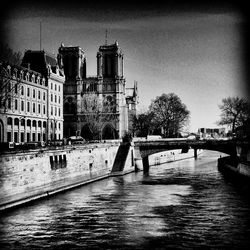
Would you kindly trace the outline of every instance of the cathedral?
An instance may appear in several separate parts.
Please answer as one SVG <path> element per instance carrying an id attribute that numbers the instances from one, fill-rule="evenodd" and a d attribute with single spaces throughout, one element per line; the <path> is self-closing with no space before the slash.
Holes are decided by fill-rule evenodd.
<path id="1" fill-rule="evenodd" d="M 0 62 L 0 83 L 5 89 L 1 93 L 7 93 L 4 103 L 1 94 L 0 111 L 0 142 L 13 142 L 17 143 L 59 140 L 72 136 L 81 136 L 88 140 L 116 139 L 121 138 L 128 132 L 132 132 L 132 120 L 134 115 L 136 115 L 136 107 L 138 102 L 137 83 L 135 82 L 134 87 L 126 89 L 126 83 L 123 70 L 123 54 L 118 46 L 117 42 L 110 45 L 106 44 L 99 47 L 97 54 L 97 75 L 93 77 L 88 77 L 86 70 L 86 57 L 84 51 L 78 46 L 60 46 L 57 57 L 45 51 L 37 51 L 27 50 L 24 55 L 21 66 L 7 64 Z"/>
<path id="2" fill-rule="evenodd" d="M 132 89 L 126 89 L 126 82 L 124 76 L 123 58 L 124 56 L 116 41 L 114 44 L 107 44 L 100 46 L 97 55 L 97 75 L 93 77 L 87 77 L 86 67 L 87 65 L 85 53 L 79 46 L 71 46 L 67 47 L 62 44 L 59 49 L 58 60 L 59 68 L 63 68 L 65 76 L 64 91 L 64 136 L 67 137 L 76 135 L 80 135 L 84 138 L 89 140 L 98 139 L 113 139 L 122 138 L 126 133 L 132 129 L 132 118 L 136 113 L 136 106 L 138 102 L 137 84 L 136 81 Z"/>

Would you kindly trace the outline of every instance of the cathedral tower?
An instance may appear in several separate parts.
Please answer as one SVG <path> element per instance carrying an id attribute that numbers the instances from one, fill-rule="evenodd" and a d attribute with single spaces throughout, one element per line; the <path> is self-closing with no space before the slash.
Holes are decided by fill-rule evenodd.
<path id="1" fill-rule="evenodd" d="M 83 50 L 78 46 L 70 46 L 66 47 L 62 44 L 59 50 L 59 54 L 58 59 L 59 63 L 64 70 L 65 78 L 65 82 L 63 91 L 64 93 L 64 121 L 65 135 L 67 136 L 78 135 L 80 130 L 81 130 L 79 122 L 78 123 L 79 117 L 79 108 L 81 104 L 82 83 L 85 78 L 86 80 L 86 58 Z"/>
<path id="2" fill-rule="evenodd" d="M 123 55 L 121 51 L 122 50 L 119 50 L 118 44 L 116 41 L 115 44 L 109 45 L 104 45 L 99 47 L 99 50 L 97 54 L 97 76 L 101 76 L 104 78 L 110 78 L 118 76 L 119 77 L 123 77 Z"/>

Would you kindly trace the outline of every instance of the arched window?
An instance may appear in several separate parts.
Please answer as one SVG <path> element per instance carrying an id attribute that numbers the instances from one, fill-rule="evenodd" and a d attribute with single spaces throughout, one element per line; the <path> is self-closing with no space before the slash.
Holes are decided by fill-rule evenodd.
<path id="1" fill-rule="evenodd" d="M 46 128 L 46 122 L 44 120 L 43 124 L 43 128 Z"/>
<path id="2" fill-rule="evenodd" d="M 36 127 L 37 122 L 35 121 L 37 120 L 33 120 L 32 123 L 32 127 Z"/>
<path id="3" fill-rule="evenodd" d="M 38 127 L 41 128 L 42 124 L 42 122 L 40 121 L 38 121 Z"/>
<path id="4" fill-rule="evenodd" d="M 7 125 L 12 125 L 12 119 L 13 118 L 9 117 L 7 119 Z"/>
<path id="5" fill-rule="evenodd" d="M 25 119 L 21 119 L 21 126 L 25 126 Z"/>
<path id="6" fill-rule="evenodd" d="M 27 127 L 31 127 L 31 120 L 27 120 Z"/>
<path id="7" fill-rule="evenodd" d="M 24 95 L 24 86 L 21 86 L 21 95 Z"/>
<path id="8" fill-rule="evenodd" d="M 15 126 L 19 126 L 19 119 L 17 118 L 14 119 L 14 124 Z"/>

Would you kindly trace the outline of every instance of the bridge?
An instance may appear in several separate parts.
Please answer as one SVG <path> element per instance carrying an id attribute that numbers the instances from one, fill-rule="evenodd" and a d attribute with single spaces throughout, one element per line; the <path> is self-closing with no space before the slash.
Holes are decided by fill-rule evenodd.
<path id="1" fill-rule="evenodd" d="M 143 168 L 144 173 L 149 171 L 149 161 L 148 157 L 153 154 L 164 151 L 178 149 L 182 149 L 182 153 L 188 152 L 189 149 L 194 149 L 194 157 L 197 158 L 197 149 L 203 149 L 222 152 L 227 154 L 233 157 L 237 156 L 236 146 L 248 145 L 246 146 L 249 147 L 249 141 L 225 140 L 200 140 L 178 139 L 168 139 L 148 140 L 144 139 L 146 140 L 134 141 L 134 147 L 139 151 L 142 158 Z"/>

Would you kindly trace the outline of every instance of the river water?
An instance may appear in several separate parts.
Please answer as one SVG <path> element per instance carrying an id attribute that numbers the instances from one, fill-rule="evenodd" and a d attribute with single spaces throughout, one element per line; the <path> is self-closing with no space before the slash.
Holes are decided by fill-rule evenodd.
<path id="1" fill-rule="evenodd" d="M 129 174 L 121 177 L 113 177 L 56 195 L 7 212 L 1 215 L 0 222 L 0 249 L 250 249 L 250 187 L 245 183 L 237 183 L 224 177 L 217 169 L 217 163 L 218 153 L 206 151 L 197 160 L 191 159 L 150 167 L 150 172 L 148 176 L 144 176 L 142 172 Z"/>

